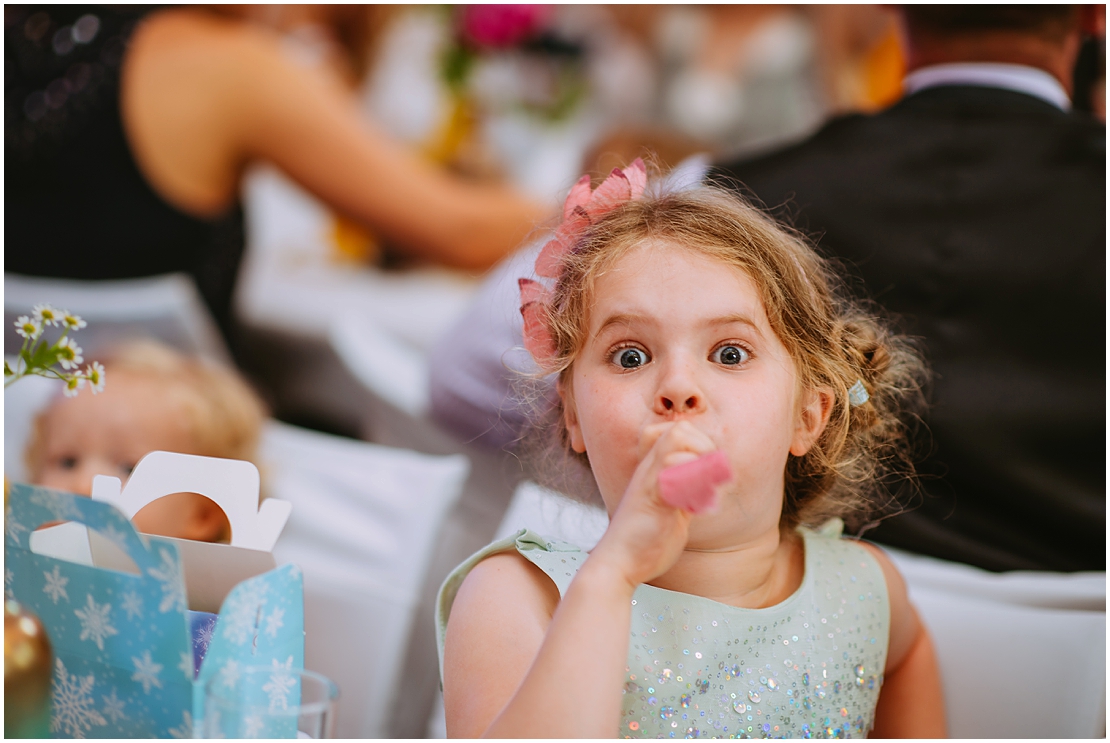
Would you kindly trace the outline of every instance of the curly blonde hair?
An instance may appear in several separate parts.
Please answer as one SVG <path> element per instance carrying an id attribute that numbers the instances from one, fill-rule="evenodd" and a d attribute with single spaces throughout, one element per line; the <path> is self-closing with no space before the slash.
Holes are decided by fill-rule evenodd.
<path id="1" fill-rule="evenodd" d="M 786 466 L 782 526 L 817 526 L 833 516 L 844 518 L 851 530 L 858 530 L 869 518 L 893 511 L 897 500 L 892 490 L 914 481 L 912 433 L 920 424 L 927 370 L 911 339 L 897 334 L 859 301 L 850 297 L 828 261 L 817 254 L 806 239 L 731 192 L 707 185 L 693 190 L 652 195 L 625 203 L 593 223 L 564 257 L 552 301 L 543 308 L 541 316 L 554 341 L 555 355 L 542 366 L 543 374 L 558 374 L 564 385 L 585 342 L 592 300 L 598 278 L 644 241 L 656 241 L 698 252 L 744 271 L 758 288 L 771 327 L 793 358 L 802 389 L 831 389 L 834 398 L 828 425 L 805 456 L 790 456 Z M 550 486 L 582 496 L 584 480 L 566 467 L 568 457 L 589 468 L 587 457 L 571 452 L 560 400 L 526 437 L 525 450 L 540 457 L 534 463 L 537 478 Z M 868 402 L 852 408 L 848 391 L 860 379 L 869 394 Z M 557 439 L 557 445 L 536 445 L 537 436 Z M 592 483 L 589 499 L 597 498 L 596 483 Z"/>

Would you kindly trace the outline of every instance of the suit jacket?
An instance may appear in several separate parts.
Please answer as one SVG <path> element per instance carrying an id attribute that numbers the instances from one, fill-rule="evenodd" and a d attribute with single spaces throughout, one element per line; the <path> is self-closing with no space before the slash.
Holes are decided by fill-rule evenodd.
<path id="1" fill-rule="evenodd" d="M 992 569 L 1105 570 L 1105 127 L 1085 115 L 1066 113 L 1030 95 L 986 87 L 950 86 L 922 90 L 877 115 L 853 115 L 834 120 L 806 142 L 762 157 L 717 165 L 710 175 L 747 190 L 815 238 L 822 253 L 842 260 L 854 286 L 894 314 L 908 334 L 919 336 L 935 376 L 930 393 L 931 455 L 921 464 L 925 494 L 911 511 L 888 519 L 867 536 L 889 545 Z"/>

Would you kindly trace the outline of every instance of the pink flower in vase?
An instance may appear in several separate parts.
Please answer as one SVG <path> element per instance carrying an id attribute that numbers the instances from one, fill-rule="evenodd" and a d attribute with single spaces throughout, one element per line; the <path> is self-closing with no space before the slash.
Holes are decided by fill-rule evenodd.
<path id="1" fill-rule="evenodd" d="M 511 47 L 533 36 L 548 18 L 550 6 L 540 5 L 483 4 L 460 6 L 458 19 L 461 36 L 466 43 L 483 48 L 501 49 Z"/>

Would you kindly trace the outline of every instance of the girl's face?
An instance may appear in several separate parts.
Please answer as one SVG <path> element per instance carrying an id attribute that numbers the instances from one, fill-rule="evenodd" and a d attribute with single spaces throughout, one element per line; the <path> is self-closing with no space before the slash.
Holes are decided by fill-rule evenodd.
<path id="1" fill-rule="evenodd" d="M 164 384 L 150 375 L 124 370 L 112 370 L 104 391 L 96 395 L 85 389 L 73 398 L 60 398 L 45 411 L 39 422 L 41 445 L 39 460 L 32 464 L 34 484 L 90 496 L 93 476 L 98 475 L 115 476 L 126 482 L 131 471 L 142 457 L 154 449 L 199 455 L 198 445 L 179 404 L 173 401 Z M 217 533 L 225 518 L 216 506 L 203 496 L 182 493 L 163 497 L 144 507 L 132 520 L 140 531 L 167 536 L 204 540 Z M 217 511 L 215 528 L 209 522 L 212 509 Z"/>
<path id="2" fill-rule="evenodd" d="M 586 452 L 610 515 L 614 512 L 638 464 L 640 434 L 648 425 L 687 420 L 708 436 L 728 458 L 735 478 L 722 496 L 720 512 L 695 518 L 691 524 L 690 545 L 703 548 L 723 547 L 737 540 L 779 527 L 787 454 L 804 455 L 824 427 L 824 395 L 799 391 L 793 360 L 770 326 L 755 284 L 746 273 L 721 261 L 668 242 L 649 241 L 633 249 L 596 281 L 586 343 L 573 365 L 566 402 L 566 421 L 574 451 Z"/>

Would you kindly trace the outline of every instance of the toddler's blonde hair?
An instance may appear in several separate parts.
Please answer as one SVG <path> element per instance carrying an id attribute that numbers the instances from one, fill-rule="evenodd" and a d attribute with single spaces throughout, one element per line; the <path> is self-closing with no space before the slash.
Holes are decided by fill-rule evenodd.
<path id="1" fill-rule="evenodd" d="M 803 457 L 789 456 L 781 525 L 816 527 L 832 516 L 844 517 L 850 528 L 858 530 L 869 516 L 894 510 L 892 488 L 914 483 L 912 431 L 920 425 L 926 369 L 909 338 L 894 334 L 884 322 L 847 294 L 827 260 L 819 256 L 804 237 L 779 223 L 737 195 L 716 187 L 707 186 L 681 192 L 651 195 L 623 204 L 591 225 L 562 262 L 562 272 L 543 316 L 555 343 L 556 353 L 541 371 L 557 375 L 569 391 L 570 371 L 585 342 L 596 282 L 624 256 L 647 241 L 666 245 L 660 249 L 692 250 L 744 271 L 758 288 L 771 327 L 791 355 L 802 389 L 829 388 L 834 398 L 828 425 L 813 447 Z M 540 454 L 535 473 L 547 485 L 581 496 L 587 479 L 596 498 L 596 483 L 567 470 L 568 457 L 589 468 L 588 458 L 570 451 L 561 400 L 526 437 L 525 450 Z M 863 406 L 851 407 L 848 390 L 860 379 L 871 397 Z M 536 445 L 537 436 L 557 439 L 557 446 Z"/>
<path id="2" fill-rule="evenodd" d="M 97 357 L 106 369 L 106 384 L 112 384 L 112 372 L 119 371 L 147 376 L 157 380 L 170 407 L 185 418 L 199 455 L 245 460 L 257 463 L 257 449 L 266 412 L 263 402 L 236 370 L 207 360 L 186 355 L 158 342 L 147 340 L 137 340 L 120 345 Z M 36 477 L 43 463 L 44 450 L 42 414 L 36 420 L 25 455 L 29 473 Z M 79 394 L 92 394 L 86 389 Z"/>

